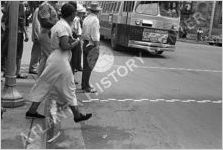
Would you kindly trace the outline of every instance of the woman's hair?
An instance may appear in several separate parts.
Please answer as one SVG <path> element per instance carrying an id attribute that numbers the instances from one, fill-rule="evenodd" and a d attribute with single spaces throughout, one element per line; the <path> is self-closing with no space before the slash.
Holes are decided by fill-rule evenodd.
<path id="1" fill-rule="evenodd" d="M 61 11 L 62 18 L 66 18 L 70 16 L 75 12 L 76 12 L 76 9 L 71 5 L 72 4 L 66 3 L 62 6 Z"/>

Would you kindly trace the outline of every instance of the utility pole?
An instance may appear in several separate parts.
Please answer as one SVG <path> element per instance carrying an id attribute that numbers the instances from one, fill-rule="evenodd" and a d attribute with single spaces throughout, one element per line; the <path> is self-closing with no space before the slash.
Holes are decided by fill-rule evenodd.
<path id="1" fill-rule="evenodd" d="M 212 12 L 211 16 L 210 25 L 208 36 L 209 37 L 211 37 L 213 27 L 214 17 L 215 13 L 216 1 L 214 0 L 213 3 Z"/>
<path id="2" fill-rule="evenodd" d="M 24 105 L 24 101 L 22 96 L 16 89 L 16 60 L 17 42 L 18 22 L 19 5 L 19 1 L 9 1 L 9 34 L 8 49 L 8 53 L 6 66 L 5 79 L 5 85 L 3 90 L 1 94 L 1 103 L 3 107 L 12 108 L 18 107 L 19 106 Z"/>

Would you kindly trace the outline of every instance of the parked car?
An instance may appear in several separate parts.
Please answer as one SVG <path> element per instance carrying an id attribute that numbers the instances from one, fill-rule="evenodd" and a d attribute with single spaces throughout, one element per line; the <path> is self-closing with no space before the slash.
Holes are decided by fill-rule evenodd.
<path id="1" fill-rule="evenodd" d="M 209 43 L 209 45 L 221 46 L 220 47 L 222 46 L 222 35 L 218 35 L 220 36 L 213 36 L 210 38 L 209 38 L 207 42 Z"/>

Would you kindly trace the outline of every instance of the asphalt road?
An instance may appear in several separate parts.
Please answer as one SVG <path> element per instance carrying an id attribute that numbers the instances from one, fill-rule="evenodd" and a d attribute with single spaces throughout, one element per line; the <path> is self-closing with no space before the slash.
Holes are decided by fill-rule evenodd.
<path id="1" fill-rule="evenodd" d="M 218 47 L 203 45 L 178 42 L 176 51 L 162 54 L 161 56 L 157 56 L 143 52 L 140 52 L 136 49 L 123 48 L 121 52 L 112 50 L 107 42 L 103 41 L 100 47 L 105 55 L 109 55 L 104 62 L 102 61 L 97 70 L 92 73 L 91 82 L 94 87 L 98 90 L 98 94 L 92 94 L 88 95 L 82 94 L 78 95 L 83 102 L 84 106 L 80 107 L 85 111 L 92 112 L 94 116 L 90 120 L 80 124 L 80 134 L 84 148 L 98 149 L 123 148 L 133 149 L 143 148 L 147 149 L 152 148 L 197 148 L 201 149 L 208 148 L 213 148 L 217 149 L 222 147 L 222 49 Z M 23 64 L 28 64 L 31 50 L 31 44 L 26 44 L 22 60 Z M 78 73 L 77 77 L 80 82 L 80 73 Z M 69 139 L 74 142 L 77 139 Z"/>

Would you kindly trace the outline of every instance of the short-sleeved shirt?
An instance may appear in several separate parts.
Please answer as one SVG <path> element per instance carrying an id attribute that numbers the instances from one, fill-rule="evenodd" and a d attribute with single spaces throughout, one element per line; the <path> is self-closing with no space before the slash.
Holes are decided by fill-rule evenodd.
<path id="1" fill-rule="evenodd" d="M 80 21 L 80 17 L 76 16 L 73 21 L 72 25 L 72 29 L 75 34 L 77 35 L 81 35 L 82 34 L 82 30 Z"/>
<path id="2" fill-rule="evenodd" d="M 62 52 L 60 45 L 60 38 L 64 36 L 70 36 L 68 37 L 72 38 L 72 32 L 71 27 L 62 17 L 55 25 L 51 30 L 51 46 L 52 50 L 61 50 Z M 64 55 L 68 55 L 66 56 L 71 57 L 71 51 L 63 51 Z"/>

